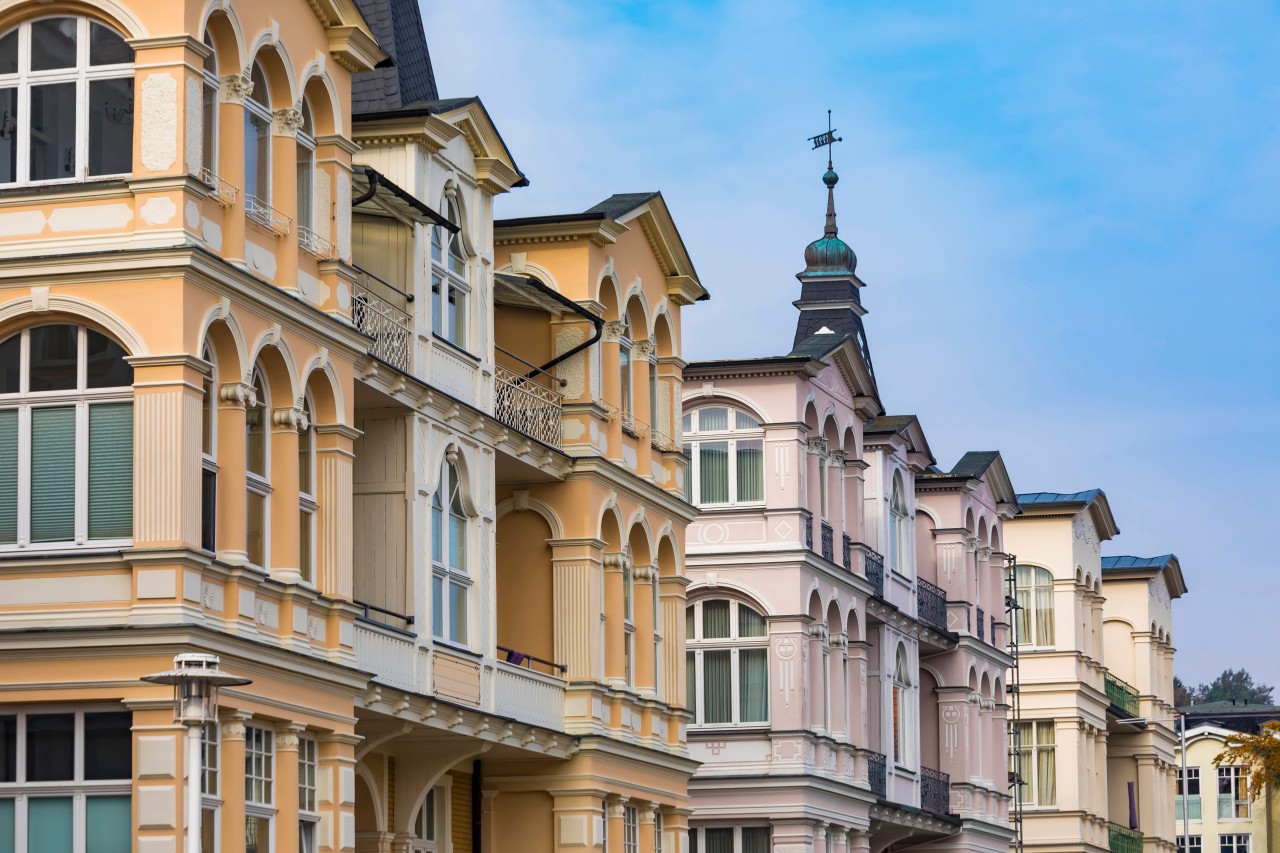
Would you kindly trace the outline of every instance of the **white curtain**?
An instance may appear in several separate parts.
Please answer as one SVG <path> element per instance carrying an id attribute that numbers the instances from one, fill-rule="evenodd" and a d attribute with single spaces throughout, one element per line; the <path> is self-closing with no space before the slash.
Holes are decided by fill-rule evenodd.
<path id="1" fill-rule="evenodd" d="M 740 722 L 765 722 L 768 718 L 767 700 L 768 696 L 768 676 L 767 649 L 763 648 L 741 649 L 739 653 L 739 712 Z"/>

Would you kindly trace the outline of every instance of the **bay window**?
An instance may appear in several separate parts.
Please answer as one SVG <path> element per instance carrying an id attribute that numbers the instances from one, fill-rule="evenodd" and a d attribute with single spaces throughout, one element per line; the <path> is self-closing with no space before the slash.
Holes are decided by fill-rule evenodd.
<path id="1" fill-rule="evenodd" d="M 432 498 L 431 523 L 433 572 L 432 579 L 433 635 L 440 639 L 464 645 L 468 643 L 468 600 L 471 583 L 468 567 L 468 522 L 462 503 L 461 483 L 457 467 L 447 460 L 443 466 L 439 485 Z"/>
<path id="2" fill-rule="evenodd" d="M 68 853 L 129 853 L 132 847 L 132 720 L 130 712 L 117 707 L 8 709 L 0 715 L 0 850 L 61 851 Z"/>
<path id="3" fill-rule="evenodd" d="M 1048 570 L 1038 567 L 1020 565 L 1015 568 L 1016 596 L 1018 607 L 1014 623 L 1016 642 L 1021 646 L 1044 648 L 1053 648 L 1055 643 L 1054 628 L 1053 577 Z"/>
<path id="4" fill-rule="evenodd" d="M 80 325 L 56 324 L 29 328 L 0 342 L 0 551 L 34 548 L 116 547 L 128 545 L 132 536 L 133 435 L 132 370 L 121 347 L 101 333 Z"/>
<path id="5" fill-rule="evenodd" d="M 767 622 L 763 615 L 743 602 L 727 599 L 709 599 L 692 603 L 686 611 L 688 699 L 687 703 L 694 716 L 694 725 L 754 725 L 768 722 L 768 647 Z"/>
<path id="6" fill-rule="evenodd" d="M 249 563 L 263 569 L 268 568 L 268 524 L 271 487 L 269 478 L 270 466 L 270 438 L 268 424 L 269 412 L 267 386 L 261 370 L 255 368 L 252 381 L 254 399 L 246 405 L 246 462 L 247 554 Z"/>
<path id="7" fill-rule="evenodd" d="M 684 416 L 682 430 L 685 436 L 684 452 L 690 457 L 690 471 L 686 481 L 686 499 L 698 506 L 719 505 L 758 504 L 764 501 L 764 430 L 759 420 L 747 412 L 733 407 L 711 406 L 698 409 Z"/>
<path id="8" fill-rule="evenodd" d="M 1032 806 L 1052 806 L 1056 804 L 1056 737 L 1053 720 L 1018 723 L 1019 748 L 1017 774 L 1023 803 Z"/>
<path id="9" fill-rule="evenodd" d="M 689 829 L 690 853 L 769 853 L 771 846 L 771 831 L 769 826 L 758 826 L 754 827 L 714 827 Z"/>
<path id="10" fill-rule="evenodd" d="M 25 22 L 0 37 L 0 162 L 0 184 L 27 184 L 80 181 L 90 178 L 129 175 L 132 170 L 134 107 L 134 51 L 120 34 L 100 23 L 81 16 L 54 16 Z"/>
<path id="11" fill-rule="evenodd" d="M 273 822 L 275 817 L 274 796 L 275 751 L 274 732 L 264 728 L 250 726 L 245 729 L 245 767 L 244 772 L 245 798 L 245 853 L 272 853 Z"/>
<path id="12" fill-rule="evenodd" d="M 909 665 L 904 645 L 900 645 L 897 652 L 891 692 L 892 757 L 896 765 L 907 766 L 910 760 L 911 720 L 911 682 Z"/>

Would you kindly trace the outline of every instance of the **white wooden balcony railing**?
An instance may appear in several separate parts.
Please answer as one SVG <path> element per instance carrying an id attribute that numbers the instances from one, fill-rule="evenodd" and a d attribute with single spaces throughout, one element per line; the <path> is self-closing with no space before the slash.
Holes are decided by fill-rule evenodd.
<path id="1" fill-rule="evenodd" d="M 565 700 L 564 680 L 504 661 L 498 661 L 495 680 L 494 710 L 497 714 L 526 723 L 560 731 L 564 730 Z"/>
<path id="2" fill-rule="evenodd" d="M 414 638 L 402 632 L 367 621 L 360 620 L 355 623 L 355 654 L 358 667 L 374 674 L 375 680 L 390 686 L 411 691 L 420 691 L 418 667 L 419 654 Z"/>
<path id="3" fill-rule="evenodd" d="M 495 368 L 495 389 L 494 416 L 500 422 L 551 447 L 560 448 L 562 443 L 562 397 L 558 392 L 544 387 L 498 364 Z"/>
<path id="4" fill-rule="evenodd" d="M 375 275 L 357 267 L 357 277 L 353 290 L 352 319 L 356 328 L 370 337 L 369 354 L 405 372 L 410 370 L 413 338 L 412 318 L 408 308 L 409 296 Z"/>

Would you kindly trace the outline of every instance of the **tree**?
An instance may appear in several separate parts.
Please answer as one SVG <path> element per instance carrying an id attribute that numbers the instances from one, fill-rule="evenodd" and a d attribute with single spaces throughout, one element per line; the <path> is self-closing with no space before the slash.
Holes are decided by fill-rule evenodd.
<path id="1" fill-rule="evenodd" d="M 1196 687 L 1188 688 L 1185 684 L 1179 677 L 1175 676 L 1174 683 L 1174 703 L 1175 707 L 1182 707 L 1190 705 L 1197 701 L 1197 694 L 1198 690 Z"/>
<path id="2" fill-rule="evenodd" d="M 1262 795 L 1265 785 L 1280 780 L 1280 722 L 1269 721 L 1263 723 L 1258 734 L 1237 733 L 1232 735 L 1224 750 L 1215 757 L 1214 763 L 1217 767 L 1226 764 L 1239 764 L 1248 768 L 1250 797 L 1256 798 Z M 1269 699 L 1271 688 L 1266 688 Z"/>
<path id="3" fill-rule="evenodd" d="M 1175 705 L 1181 707 L 1192 704 L 1200 704 L 1209 702 L 1232 701 L 1256 704 L 1272 704 L 1274 687 L 1259 683 L 1255 683 L 1252 676 L 1243 668 L 1238 670 L 1226 669 L 1210 683 L 1189 687 L 1175 676 L 1174 688 L 1175 692 Z"/>

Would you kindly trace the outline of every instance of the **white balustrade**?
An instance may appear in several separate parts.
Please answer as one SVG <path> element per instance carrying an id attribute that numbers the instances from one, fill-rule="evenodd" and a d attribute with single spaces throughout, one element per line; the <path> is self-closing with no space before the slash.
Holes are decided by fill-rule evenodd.
<path id="1" fill-rule="evenodd" d="M 494 705 L 496 714 L 522 722 L 559 731 L 564 730 L 564 683 L 561 679 L 502 661 L 498 661 L 495 682 L 496 693 Z"/>
<path id="2" fill-rule="evenodd" d="M 476 385 L 478 373 L 478 365 L 453 352 L 448 346 L 437 344 L 434 348 L 431 368 L 430 383 L 456 399 L 472 405 L 476 404 Z"/>
<path id="3" fill-rule="evenodd" d="M 355 625 L 355 654 L 358 667 L 374 674 L 375 680 L 390 686 L 412 691 L 418 690 L 418 651 L 413 638 L 392 630 L 358 620 Z"/>

